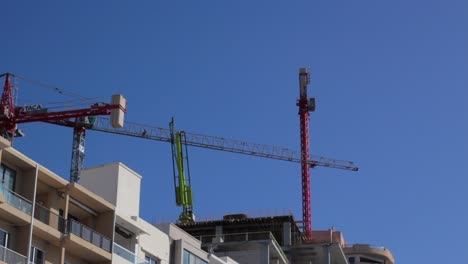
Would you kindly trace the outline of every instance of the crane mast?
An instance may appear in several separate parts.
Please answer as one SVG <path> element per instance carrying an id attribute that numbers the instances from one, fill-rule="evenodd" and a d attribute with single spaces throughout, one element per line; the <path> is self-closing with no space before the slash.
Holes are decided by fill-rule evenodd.
<path id="1" fill-rule="evenodd" d="M 314 98 L 307 98 L 307 88 L 310 81 L 310 74 L 307 68 L 301 68 L 299 72 L 299 80 L 300 96 L 297 102 L 297 106 L 299 107 L 300 127 L 301 158 L 301 167 L 302 189 L 302 199 L 303 221 L 303 230 L 307 238 L 311 240 L 312 229 L 311 194 L 311 173 L 310 168 L 316 166 L 307 162 L 310 158 L 309 125 L 309 111 L 315 111 L 315 102 Z"/>
<path id="2" fill-rule="evenodd" d="M 16 124 L 14 123 L 15 117 L 15 111 L 13 93 L 11 85 L 10 75 L 11 74 L 7 73 L 3 75 L 0 75 L 0 77 L 5 76 L 5 81 L 4 85 L 3 92 L 0 103 L 0 117 L 4 120 L 4 124 L 1 128 L 1 135 L 11 141 L 14 138 L 16 130 Z"/>

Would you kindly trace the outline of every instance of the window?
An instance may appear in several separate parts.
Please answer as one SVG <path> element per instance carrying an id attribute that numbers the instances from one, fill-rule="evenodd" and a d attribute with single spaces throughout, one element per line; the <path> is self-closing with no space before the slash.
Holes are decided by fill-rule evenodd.
<path id="1" fill-rule="evenodd" d="M 34 264 L 44 264 L 45 262 L 45 257 L 44 252 L 37 248 L 33 247 L 31 247 L 30 262 Z"/>
<path id="2" fill-rule="evenodd" d="M 354 264 L 355 262 L 355 257 L 349 257 L 349 262 L 350 264 Z"/>
<path id="3" fill-rule="evenodd" d="M 184 249 L 183 262 L 183 264 L 207 264 L 207 262 L 196 256 L 190 252 Z"/>
<path id="4" fill-rule="evenodd" d="M 3 247 L 7 248 L 8 246 L 9 234 L 5 231 L 0 229 L 0 246 Z"/>
<path id="5" fill-rule="evenodd" d="M 16 179 L 16 172 L 12 169 L 8 167 L 3 164 L 1 164 L 0 167 L 0 175 L 1 181 L 8 190 L 15 191 Z"/>
<path id="6" fill-rule="evenodd" d="M 382 262 L 381 261 L 368 258 L 364 257 L 360 257 L 360 263 L 384 263 Z"/>
<path id="7" fill-rule="evenodd" d="M 150 256 L 145 256 L 145 263 L 148 264 L 157 264 L 159 263 L 158 260 L 157 261 L 154 257 Z"/>

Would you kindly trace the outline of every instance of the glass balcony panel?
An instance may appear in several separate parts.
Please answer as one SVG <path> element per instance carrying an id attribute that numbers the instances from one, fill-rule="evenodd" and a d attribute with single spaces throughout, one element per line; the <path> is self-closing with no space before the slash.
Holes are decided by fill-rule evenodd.
<path id="1" fill-rule="evenodd" d="M 6 198 L 6 202 L 16 208 L 26 213 L 27 214 L 31 215 L 32 211 L 32 206 L 31 202 L 30 202 L 24 198 L 10 190 L 4 190 Z"/>
<path id="2" fill-rule="evenodd" d="M 69 232 L 74 234 L 89 242 L 90 242 L 108 252 L 111 252 L 111 240 L 105 237 L 97 232 L 94 231 L 90 228 L 76 221 L 71 219 L 70 221 L 69 219 Z"/>
<path id="3" fill-rule="evenodd" d="M 111 252 L 112 248 L 111 250 L 111 244 L 112 244 L 111 240 L 105 237 L 101 236 L 102 237 L 102 241 L 101 248 L 102 248 L 107 251 L 110 252 Z"/>
<path id="4" fill-rule="evenodd" d="M 65 219 L 47 208 L 37 203 L 36 204 L 34 212 L 34 218 L 45 224 L 46 224 L 54 228 L 63 233 L 65 232 Z"/>
<path id="5" fill-rule="evenodd" d="M 126 260 L 130 263 L 135 263 L 135 257 L 134 253 L 115 243 L 114 244 L 114 249 L 113 253 L 117 255 L 118 255 Z"/>
<path id="6" fill-rule="evenodd" d="M 101 247 L 102 241 L 102 236 L 101 236 L 97 233 L 96 232 L 92 232 L 92 240 L 91 242 L 95 245 Z"/>
<path id="7" fill-rule="evenodd" d="M 44 207 L 40 206 L 41 205 L 36 204 L 35 208 L 34 217 L 36 219 L 48 225 L 49 225 L 50 211 Z"/>
<path id="8" fill-rule="evenodd" d="M 81 224 L 80 224 L 77 222 L 73 220 L 71 220 L 70 223 L 69 231 L 74 234 L 80 237 L 81 237 Z"/>
<path id="9" fill-rule="evenodd" d="M 80 227 L 82 228 L 82 232 L 81 237 L 86 240 L 90 242 L 91 242 L 91 236 L 92 230 L 89 228 L 83 225 Z"/>
<path id="10" fill-rule="evenodd" d="M 27 264 L 27 258 L 24 256 L 14 251 L 9 249 L 2 246 L 0 246 L 0 262 L 2 262 L 10 264 Z"/>

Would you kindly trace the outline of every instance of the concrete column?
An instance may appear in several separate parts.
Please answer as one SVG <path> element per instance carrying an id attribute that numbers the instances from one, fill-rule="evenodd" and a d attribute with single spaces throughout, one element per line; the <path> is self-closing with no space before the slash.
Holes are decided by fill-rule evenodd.
<path id="1" fill-rule="evenodd" d="M 173 263 L 183 263 L 183 244 L 182 246 L 183 241 L 180 239 L 178 240 L 176 240 L 172 243 L 174 243 L 174 259 L 170 262 Z"/>
<path id="2" fill-rule="evenodd" d="M 140 258 L 140 245 L 139 243 L 141 235 L 140 234 L 136 234 L 134 240 L 135 238 L 135 247 L 134 252 L 136 257 L 139 258 Z"/>
<path id="3" fill-rule="evenodd" d="M 69 203 L 69 188 L 68 186 L 65 192 L 65 200 L 64 213 L 63 217 L 65 220 L 65 230 L 67 233 L 67 228 L 68 222 L 67 224 L 68 219 Z M 66 253 L 64 241 L 64 237 L 63 235 L 61 245 L 60 264 L 64 264 L 65 262 L 65 255 Z"/>
<path id="4" fill-rule="evenodd" d="M 283 244 L 280 246 L 290 246 L 292 245 L 291 236 L 292 238 L 291 231 L 291 223 L 289 222 L 284 222 L 283 225 L 283 238 L 282 236 Z"/>
<path id="5" fill-rule="evenodd" d="M 223 226 L 215 226 L 215 238 L 210 242 L 217 243 L 222 243 L 223 241 Z"/>
<path id="6" fill-rule="evenodd" d="M 31 219 L 29 234 L 28 251 L 27 258 L 29 262 L 32 253 L 31 251 L 33 236 L 34 223 L 35 217 L 34 219 L 35 211 L 36 198 L 37 190 L 37 186 L 39 170 L 39 166 L 36 162 L 35 174 L 34 179 L 32 203 L 31 218 Z"/>
<path id="7" fill-rule="evenodd" d="M 331 255 L 330 248 L 332 244 L 329 244 L 324 246 L 325 254 L 324 253 L 325 257 L 325 262 L 323 263 L 327 264 L 330 264 L 331 262 Z"/>
<path id="8" fill-rule="evenodd" d="M 223 226 L 216 226 L 215 229 L 215 233 L 216 237 L 221 236 L 223 233 Z"/>
<path id="9" fill-rule="evenodd" d="M 269 244 L 265 244 L 261 246 L 260 254 L 260 258 L 259 263 L 265 264 L 269 264 L 270 262 L 270 255 Z"/>

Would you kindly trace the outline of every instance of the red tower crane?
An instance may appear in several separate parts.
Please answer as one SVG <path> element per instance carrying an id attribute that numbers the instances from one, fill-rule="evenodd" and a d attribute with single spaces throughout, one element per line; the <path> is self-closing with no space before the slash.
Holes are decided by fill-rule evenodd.
<path id="1" fill-rule="evenodd" d="M 14 96 L 10 78 L 13 77 L 19 77 L 10 73 L 0 74 L 0 76 L 5 78 L 4 86 L 2 96 L 0 102 L 0 135 L 12 142 L 15 136 L 21 136 L 21 132 L 17 128 L 17 124 L 40 121 L 52 123 L 62 121 L 67 123 L 74 128 L 74 133 L 72 155 L 72 165 L 70 181 L 77 181 L 84 157 L 84 144 L 85 128 L 84 123 L 91 117 L 102 115 L 111 115 L 112 126 L 116 128 L 123 126 L 123 113 L 126 112 L 125 99 L 120 95 L 113 95 L 111 104 L 103 103 L 97 103 L 93 104 L 88 108 L 65 110 L 66 111 L 50 111 L 40 105 L 18 106 L 14 106 Z"/>
<path id="2" fill-rule="evenodd" d="M 307 238 L 311 239 L 312 229 L 311 194 L 311 172 L 310 168 L 316 166 L 307 162 L 310 158 L 309 125 L 309 112 L 315 111 L 315 98 L 307 98 L 307 88 L 310 81 L 310 74 L 307 68 L 301 68 L 299 71 L 299 80 L 300 96 L 296 103 L 299 108 L 300 126 L 301 158 L 302 193 L 302 203 L 304 232 Z"/>

